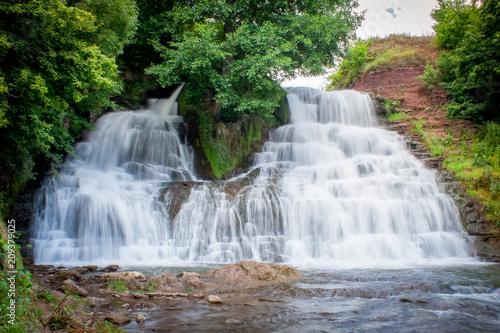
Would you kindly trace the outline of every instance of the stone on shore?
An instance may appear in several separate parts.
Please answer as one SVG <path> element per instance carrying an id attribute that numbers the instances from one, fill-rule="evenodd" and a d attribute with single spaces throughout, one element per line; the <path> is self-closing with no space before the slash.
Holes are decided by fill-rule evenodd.
<path id="1" fill-rule="evenodd" d="M 108 300 L 104 298 L 92 297 L 88 297 L 87 299 L 92 305 L 92 306 L 96 307 L 103 306 L 109 304 L 109 300 Z"/>
<path id="2" fill-rule="evenodd" d="M 104 319 L 116 325 L 121 325 L 125 323 L 130 322 L 131 320 L 129 317 L 124 315 L 120 313 L 115 313 L 114 312 L 106 314 Z"/>
<path id="3" fill-rule="evenodd" d="M 222 304 L 223 302 L 221 298 L 217 296 L 213 295 L 209 295 L 207 299 L 208 303 L 213 304 Z"/>
<path id="4" fill-rule="evenodd" d="M 68 280 L 63 281 L 57 290 L 67 293 L 72 294 L 70 293 L 75 293 L 80 296 L 84 297 L 88 297 L 88 292 L 83 288 L 80 287 L 76 285 L 74 281 L 70 279 L 66 279 Z"/>
<path id="5" fill-rule="evenodd" d="M 99 271 L 102 272 L 114 272 L 118 270 L 119 268 L 119 266 L 117 265 L 110 265 L 106 267 Z"/>

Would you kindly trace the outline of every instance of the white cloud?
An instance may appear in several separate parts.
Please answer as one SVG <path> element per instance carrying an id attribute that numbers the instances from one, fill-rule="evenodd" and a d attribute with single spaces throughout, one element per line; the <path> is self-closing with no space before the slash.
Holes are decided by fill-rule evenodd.
<path id="1" fill-rule="evenodd" d="M 359 37 L 366 38 L 378 36 L 381 37 L 394 33 L 406 33 L 415 36 L 429 35 L 433 33 L 432 26 L 435 22 L 430 18 L 431 10 L 437 7 L 437 0 L 359 0 L 360 5 L 359 10 L 366 10 L 365 19 L 357 32 Z"/>

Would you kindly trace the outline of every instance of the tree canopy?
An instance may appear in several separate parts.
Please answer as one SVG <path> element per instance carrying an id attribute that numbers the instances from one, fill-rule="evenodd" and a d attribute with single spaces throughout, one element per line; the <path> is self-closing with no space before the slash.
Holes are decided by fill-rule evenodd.
<path id="1" fill-rule="evenodd" d="M 0 1 L 0 140 L 2 147 L 0 153 L 1 187 L 14 184 L 21 184 L 33 176 L 33 165 L 38 158 L 55 162 L 54 167 L 62 160 L 62 154 L 72 152 L 72 144 L 82 128 L 88 127 L 89 114 L 115 105 L 108 98 L 121 92 L 121 84 L 113 55 L 121 52 L 116 45 L 112 47 L 101 40 L 105 30 L 113 30 L 113 36 L 123 44 L 130 40 L 134 30 L 133 16 L 125 26 L 102 14 L 96 15 L 82 8 L 67 6 L 65 0 L 40 0 L 18 1 Z M 84 7 L 94 10 L 98 1 L 86 1 Z M 127 0 L 106 1 L 107 6 L 113 4 L 134 3 Z M 114 15 L 111 11 L 105 15 Z M 131 12 L 125 15 L 137 15 Z"/>
<path id="2" fill-rule="evenodd" d="M 163 13 L 160 30 L 172 38 L 166 44 L 158 34 L 153 40 L 154 47 L 161 55 L 164 61 L 150 67 L 147 72 L 158 77 L 159 82 L 164 86 L 187 81 L 190 89 L 199 91 L 197 98 L 201 101 L 207 98 L 206 91 L 210 92 L 218 105 L 220 115 L 237 118 L 246 113 L 270 116 L 284 94 L 279 84 L 281 80 L 300 74 L 309 75 L 324 73 L 324 66 L 333 66 L 337 56 L 342 56 L 344 45 L 350 40 L 361 21 L 361 16 L 353 10 L 358 6 L 356 1 L 340 0 L 308 1 L 201 0 L 197 1 L 179 1 L 171 11 Z"/>
<path id="3" fill-rule="evenodd" d="M 449 116 L 468 119 L 479 121 L 484 120 L 491 120 L 499 117 L 500 93 L 500 3 L 496 0 L 483 0 L 479 6 L 474 3 L 469 5 L 463 0 L 440 0 L 439 5 L 432 15 L 437 22 L 434 27 L 438 44 L 444 49 L 437 63 L 442 76 L 442 85 L 450 96 L 452 101 L 447 105 Z"/>

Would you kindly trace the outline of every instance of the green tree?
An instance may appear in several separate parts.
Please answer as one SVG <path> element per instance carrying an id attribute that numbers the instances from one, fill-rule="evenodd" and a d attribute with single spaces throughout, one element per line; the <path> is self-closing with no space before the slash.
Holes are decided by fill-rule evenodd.
<path id="1" fill-rule="evenodd" d="M 0 140 L 2 147 L 0 154 L 0 184 L 2 195 L 15 193 L 19 187 L 34 176 L 34 166 L 36 161 L 43 160 L 51 162 L 55 168 L 61 162 L 63 153 L 72 153 L 72 143 L 83 128 L 89 127 L 88 119 L 91 112 L 114 106 L 109 97 L 120 92 L 121 86 L 114 58 L 107 55 L 94 42 L 100 26 L 94 15 L 81 9 L 66 6 L 65 0 L 40 0 L 18 1 L 0 1 Z"/>
<path id="2" fill-rule="evenodd" d="M 138 22 L 138 11 L 135 0 L 85 0 L 83 1 L 70 1 L 68 3 L 93 14 L 96 18 L 97 29 L 94 35 L 94 40 L 100 47 L 102 52 L 107 55 L 114 56 L 121 54 L 125 45 L 130 44 L 134 37 Z"/>
<path id="3" fill-rule="evenodd" d="M 436 40 L 439 46 L 444 49 L 451 50 L 457 48 L 464 38 L 471 27 L 476 27 L 479 23 L 479 9 L 474 5 L 467 4 L 467 0 L 438 0 L 438 7 L 432 11 L 431 16 L 437 23 L 433 27 L 436 33 Z"/>
<path id="4" fill-rule="evenodd" d="M 447 107 L 449 116 L 480 121 L 498 118 L 500 101 L 500 3 L 496 0 L 483 0 L 481 6 L 467 5 L 461 0 L 440 1 L 440 7 L 434 11 L 433 17 L 438 21 L 435 27 L 437 40 L 444 49 L 437 62 L 443 81 L 441 85 L 445 88 L 452 100 Z"/>
<path id="5" fill-rule="evenodd" d="M 313 75 L 323 73 L 325 66 L 333 66 L 337 56 L 343 56 L 343 46 L 354 37 L 354 31 L 360 23 L 361 15 L 354 12 L 357 1 L 341 0 L 308 1 L 200 0 L 178 2 L 171 11 L 164 13 L 160 30 L 171 37 L 171 41 L 166 43 L 160 36 L 154 36 L 153 44 L 164 60 L 148 69 L 148 73 L 157 76 L 161 85 L 166 86 L 186 81 L 192 98 L 200 103 L 207 100 L 217 101 L 210 109 L 213 113 L 218 112 L 219 116 L 228 120 L 240 118 L 244 114 L 259 114 L 269 117 L 284 95 L 279 83 L 283 79 L 298 75 Z"/>

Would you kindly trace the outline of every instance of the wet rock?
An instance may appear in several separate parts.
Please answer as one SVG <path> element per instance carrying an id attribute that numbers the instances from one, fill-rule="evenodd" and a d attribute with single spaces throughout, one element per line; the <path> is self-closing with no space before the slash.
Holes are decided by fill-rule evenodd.
<path id="1" fill-rule="evenodd" d="M 182 283 L 183 285 L 182 290 L 204 290 L 207 286 L 207 284 L 197 277 L 183 277 L 182 279 Z"/>
<path id="2" fill-rule="evenodd" d="M 90 269 L 83 267 L 77 267 L 72 269 L 82 275 L 87 273 L 90 272 Z"/>
<path id="3" fill-rule="evenodd" d="M 131 293 L 131 297 L 132 296 L 135 298 L 139 299 L 148 298 L 148 296 L 144 294 L 136 293 Z"/>
<path id="4" fill-rule="evenodd" d="M 64 298 L 66 295 L 62 292 L 56 290 L 52 290 L 50 291 L 52 295 L 52 296 L 59 300 Z"/>
<path id="5" fill-rule="evenodd" d="M 138 279 L 145 279 L 145 275 L 139 272 L 133 271 L 127 271 L 127 272 L 119 273 L 125 275 L 123 276 L 132 277 Z"/>
<path id="6" fill-rule="evenodd" d="M 135 320 L 139 323 L 145 322 L 146 318 L 143 314 L 138 314 L 135 316 Z"/>
<path id="7" fill-rule="evenodd" d="M 208 303 L 213 304 L 221 304 L 223 303 L 221 298 L 217 296 L 213 295 L 209 295 L 207 299 Z"/>
<path id="8" fill-rule="evenodd" d="M 193 273 L 183 272 L 178 274 L 177 273 L 177 278 L 190 277 L 195 277 L 199 278 L 202 276 L 198 273 Z"/>
<path id="9" fill-rule="evenodd" d="M 40 271 L 45 271 L 54 270 L 55 268 L 55 266 L 53 265 L 35 265 L 35 269 L 39 270 Z"/>
<path id="10" fill-rule="evenodd" d="M 108 300 L 104 298 L 92 297 L 88 297 L 87 299 L 92 305 L 92 306 L 96 307 L 103 306 L 109 304 L 109 302 Z"/>
<path id="11" fill-rule="evenodd" d="M 102 295 L 110 295 L 114 293 L 110 288 L 105 288 L 107 289 L 99 289 L 97 292 L 97 294 Z"/>
<path id="12" fill-rule="evenodd" d="M 242 260 L 233 264 L 229 264 L 223 267 L 206 272 L 203 276 L 205 282 L 221 286 L 236 286 L 240 288 L 248 288 L 260 286 L 272 283 L 286 283 L 296 281 L 301 277 L 301 273 L 296 269 L 290 266 Z"/>
<path id="13" fill-rule="evenodd" d="M 116 325 L 121 325 L 123 324 L 131 321 L 131 319 L 127 316 L 121 313 L 109 313 L 105 315 L 104 319 Z"/>
<path id="14" fill-rule="evenodd" d="M 176 275 L 168 273 L 163 273 L 163 274 L 151 277 L 147 279 L 146 286 L 160 292 L 175 292 L 181 290 L 185 290 L 182 282 L 177 279 Z"/>
<path id="15" fill-rule="evenodd" d="M 84 297 L 88 297 L 88 292 L 83 288 L 80 287 L 76 285 L 74 281 L 70 279 L 66 279 L 68 280 L 63 281 L 57 290 L 61 291 L 68 294 L 75 293 L 80 296 Z"/>
<path id="16" fill-rule="evenodd" d="M 80 273 L 74 270 L 59 270 L 54 276 L 53 280 L 56 281 L 62 281 L 70 279 L 72 280 L 79 281 L 82 277 Z"/>
<path id="17" fill-rule="evenodd" d="M 406 298 L 401 298 L 399 301 L 403 303 L 409 303 L 424 304 L 428 303 L 428 301 L 417 299 L 418 300 L 413 300 Z"/>
<path id="18" fill-rule="evenodd" d="M 121 272 L 119 273 L 110 273 L 102 274 L 101 277 L 104 278 L 108 279 L 109 282 L 118 281 L 122 281 L 126 283 L 129 290 L 142 290 L 143 286 L 138 282 L 136 277 L 130 276 L 126 273 L 131 273 L 129 272 Z"/>
<path id="19" fill-rule="evenodd" d="M 25 266 L 30 266 L 34 265 L 34 259 L 30 257 L 23 257 L 22 259 L 24 267 Z"/>
<path id="20" fill-rule="evenodd" d="M 121 305 L 121 308 L 127 309 L 130 308 L 130 304 L 129 303 L 125 303 Z"/>
<path id="21" fill-rule="evenodd" d="M 186 202 L 189 197 L 191 193 L 192 188 L 198 184 L 202 184 L 202 183 L 191 181 L 183 181 L 179 182 L 171 182 L 165 183 L 165 188 L 161 191 L 161 196 L 166 199 L 165 202 L 167 211 L 172 218 L 172 219 L 178 214 L 180 210 L 182 205 Z"/>
<path id="22" fill-rule="evenodd" d="M 263 302 L 285 302 L 282 300 L 276 299 L 260 298 L 259 297 L 258 301 Z"/>
<path id="23" fill-rule="evenodd" d="M 89 265 L 87 266 L 81 266 L 84 268 L 88 268 L 91 272 L 92 270 L 92 272 L 97 270 L 98 268 L 98 266 L 94 265 Z"/>
<path id="24" fill-rule="evenodd" d="M 118 270 L 119 268 L 119 266 L 117 265 L 110 265 L 106 267 L 99 271 L 102 272 L 114 272 Z"/>
<path id="25" fill-rule="evenodd" d="M 150 297 L 188 297 L 188 294 L 184 293 L 179 293 L 161 292 L 154 292 L 150 293 L 146 293 L 144 294 Z"/>

